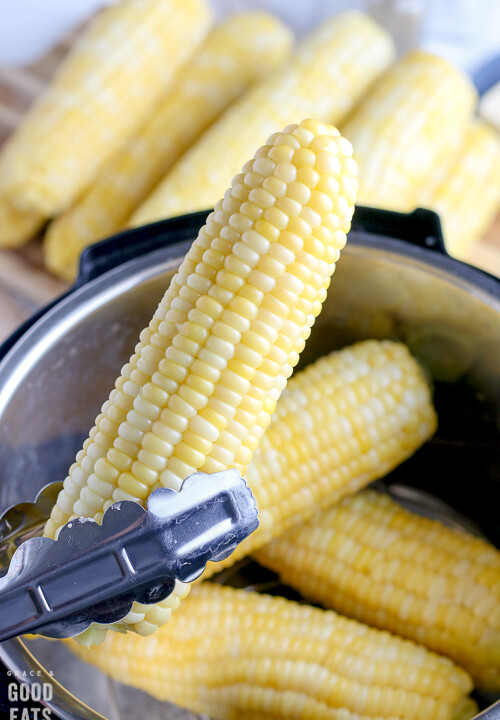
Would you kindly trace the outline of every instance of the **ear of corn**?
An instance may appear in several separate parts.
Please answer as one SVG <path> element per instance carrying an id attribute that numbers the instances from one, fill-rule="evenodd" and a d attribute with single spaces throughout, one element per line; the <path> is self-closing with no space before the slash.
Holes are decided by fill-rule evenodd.
<path id="1" fill-rule="evenodd" d="M 203 38 L 208 29 L 211 17 L 210 5 L 204 0 L 122 0 L 99 15 L 76 44 L 46 92 L 24 118 L 19 128 L 5 146 L 0 157 L 0 185 L 2 193 L 19 209 L 50 217 L 65 209 L 90 182 L 104 161 L 134 134 L 151 112 L 181 63 L 185 61 Z"/>
<path id="2" fill-rule="evenodd" d="M 361 342 L 322 358 L 292 377 L 279 402 L 270 424 L 247 470 L 246 478 L 256 498 L 260 523 L 259 529 L 240 544 L 230 558 L 222 563 L 209 564 L 205 577 L 255 550 L 290 527 L 310 517 L 318 508 L 330 506 L 376 479 L 382 477 L 416 451 L 435 432 L 436 420 L 429 388 L 422 370 L 404 345 L 388 341 L 370 341 Z"/>
<path id="3" fill-rule="evenodd" d="M 413 51 L 391 68 L 343 125 L 343 131 L 355 146 L 359 167 L 360 186 L 358 203 L 409 212 L 418 205 L 423 191 L 430 190 L 429 183 L 439 184 L 438 170 L 446 171 L 457 153 L 469 123 L 476 99 L 475 91 L 467 78 L 445 60 L 421 51 Z"/>
<path id="4" fill-rule="evenodd" d="M 492 223 L 500 207 L 500 136 L 494 129 L 482 122 L 476 121 L 470 125 L 462 147 L 444 180 L 434 191 L 423 196 L 420 204 L 434 209 L 441 215 L 447 251 L 458 258 L 465 259 L 474 243 L 479 240 Z"/>
<path id="5" fill-rule="evenodd" d="M 165 179 L 132 217 L 131 224 L 137 225 L 194 210 L 211 207 L 251 151 L 268 134 L 277 130 L 294 117 L 316 116 L 326 121 L 336 123 L 346 114 L 374 80 L 387 68 L 394 54 L 390 37 L 366 15 L 352 11 L 336 17 L 327 22 L 304 42 L 290 62 L 282 69 L 250 91 L 224 114 L 218 122 L 206 132 L 172 169 Z"/>
<path id="6" fill-rule="evenodd" d="M 33 237 L 41 228 L 44 221 L 42 217 L 36 213 L 25 212 L 17 209 L 7 200 L 0 196 L 0 247 L 15 248 L 23 245 Z"/>
<path id="7" fill-rule="evenodd" d="M 84 247 L 119 230 L 137 207 L 185 150 L 191 145 L 205 128 L 253 81 L 264 76 L 281 63 L 289 52 L 292 38 L 290 31 L 273 16 L 261 12 L 249 12 L 232 16 L 213 30 L 199 52 L 178 74 L 172 88 L 141 132 L 114 156 L 70 210 L 52 223 L 45 238 L 44 252 L 47 268 L 70 281 L 76 274 L 78 257 Z"/>
<path id="8" fill-rule="evenodd" d="M 382 719 L 452 720 L 457 710 L 467 702 L 472 684 L 467 674 L 450 661 L 409 642 L 342 617 L 333 612 L 305 606 L 280 598 L 205 583 L 196 587 L 171 622 L 150 639 L 112 633 L 103 644 L 87 650 L 72 643 L 72 649 L 84 660 L 91 663 L 116 679 L 144 690 L 161 700 L 168 700 L 221 720 L 235 720 L 242 717 L 263 718 L 355 720 Z"/>
<path id="9" fill-rule="evenodd" d="M 260 550 L 257 556 L 260 562 L 278 572 L 283 582 L 299 590 L 305 597 L 368 623 L 414 640 L 451 658 L 470 672 L 477 684 L 498 692 L 500 688 L 500 552 L 486 542 L 408 511 L 383 494 L 368 489 L 315 516 L 311 522 L 291 530 Z"/>
<path id="10" fill-rule="evenodd" d="M 125 367 L 68 476 L 45 530 L 50 537 L 73 516 L 89 516 L 100 521 L 104 510 L 115 501 L 130 499 L 143 502 L 158 485 L 179 489 L 183 480 L 197 470 L 215 472 L 232 466 L 244 470 L 266 426 L 320 309 L 352 216 L 356 185 L 352 146 L 331 126 L 309 119 L 272 136 L 243 169 L 207 221 L 179 269 L 129 363 Z M 147 635 L 167 618 L 186 589 L 180 584 L 167 602 L 148 608 L 135 606 L 124 623 Z"/>

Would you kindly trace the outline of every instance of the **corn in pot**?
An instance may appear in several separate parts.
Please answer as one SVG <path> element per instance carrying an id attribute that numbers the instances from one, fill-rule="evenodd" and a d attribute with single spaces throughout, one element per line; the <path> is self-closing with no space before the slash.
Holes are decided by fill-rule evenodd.
<path id="1" fill-rule="evenodd" d="M 167 700 L 220 720 L 304 720 L 370 720 L 465 720 L 475 714 L 477 707 L 468 695 L 472 687 L 470 676 L 450 661 L 409 642 L 328 611 L 306 606 L 280 598 L 205 583 L 195 588 L 171 622 L 150 638 L 111 633 L 104 643 L 89 650 L 72 643 L 73 650 L 82 658 L 116 679 L 139 688 L 162 700 Z"/>
<path id="2" fill-rule="evenodd" d="M 260 550 L 257 556 L 260 562 L 278 572 L 284 582 L 299 590 L 305 597 L 365 622 L 409 638 L 449 657 L 469 671 L 478 685 L 497 692 L 500 688 L 500 552 L 482 540 L 406 510 L 387 496 L 372 490 L 366 490 L 323 513 L 316 515 L 311 522 L 291 530 Z"/>

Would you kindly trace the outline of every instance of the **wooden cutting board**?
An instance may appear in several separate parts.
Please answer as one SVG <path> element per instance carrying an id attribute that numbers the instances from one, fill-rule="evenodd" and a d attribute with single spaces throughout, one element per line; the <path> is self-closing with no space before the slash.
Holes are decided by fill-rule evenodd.
<path id="1" fill-rule="evenodd" d="M 48 303 L 63 292 L 68 286 L 49 274 L 43 266 L 40 242 L 34 242 L 25 248 L 15 251 L 0 250 L 0 343 L 24 320 L 34 313 L 36 309 Z M 0 68 L 0 146 L 16 126 L 25 111 L 42 90 L 54 72 L 57 66 L 70 47 L 75 36 L 71 36 L 36 64 L 30 67 L 19 69 Z M 495 223 L 480 243 L 476 245 L 469 259 L 470 262 L 500 277 L 500 214 Z"/>

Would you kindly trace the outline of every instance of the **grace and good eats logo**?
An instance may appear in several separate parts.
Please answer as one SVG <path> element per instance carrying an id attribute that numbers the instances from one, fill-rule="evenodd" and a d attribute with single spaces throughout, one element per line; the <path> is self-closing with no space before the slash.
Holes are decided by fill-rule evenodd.
<path id="1" fill-rule="evenodd" d="M 48 682 L 38 681 L 34 678 L 43 676 L 41 671 L 18 672 L 8 670 L 7 676 L 14 678 L 7 686 L 7 695 L 10 706 L 9 711 L 9 720 L 55 720 L 49 708 L 30 706 L 31 703 L 43 703 L 50 702 L 53 697 L 53 688 L 52 684 Z M 51 670 L 48 674 L 53 677 L 53 673 Z M 30 678 L 29 682 L 26 681 L 28 674 Z"/>

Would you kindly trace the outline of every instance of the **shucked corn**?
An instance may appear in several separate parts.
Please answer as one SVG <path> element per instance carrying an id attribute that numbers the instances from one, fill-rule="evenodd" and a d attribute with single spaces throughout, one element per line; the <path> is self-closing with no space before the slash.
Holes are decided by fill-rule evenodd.
<path id="1" fill-rule="evenodd" d="M 462 146 L 455 161 L 441 184 L 434 191 L 422 197 L 421 205 L 435 209 L 441 216 L 447 249 L 452 255 L 461 259 L 465 259 L 472 246 L 484 233 L 492 223 L 500 207 L 500 137 L 497 131 L 480 121 L 474 121 L 468 129 Z"/>
<path id="2" fill-rule="evenodd" d="M 192 60 L 180 70 L 171 90 L 136 137 L 111 158 L 99 175 L 70 210 L 52 223 L 45 238 L 44 252 L 47 268 L 70 281 L 75 276 L 79 254 L 84 247 L 119 230 L 137 207 L 180 156 L 212 121 L 252 82 L 268 73 L 282 62 L 289 52 L 292 38 L 291 32 L 275 18 L 263 12 L 248 12 L 232 16 L 213 30 L 205 43 Z"/>
<path id="3" fill-rule="evenodd" d="M 422 370 L 403 344 L 387 341 L 365 341 L 323 357 L 302 371 L 294 375 L 280 399 L 270 424 L 247 470 L 246 478 L 257 500 L 260 528 L 242 543 L 227 561 L 210 565 L 204 577 L 252 552 L 293 525 L 308 518 L 321 507 L 328 507 L 387 473 L 410 456 L 432 435 L 436 428 L 436 416 L 432 404 L 430 391 Z"/>
<path id="4" fill-rule="evenodd" d="M 132 217 L 131 224 L 137 225 L 194 210 L 210 208 L 224 191 L 230 179 L 261 140 L 295 117 L 316 116 L 325 121 L 336 123 L 345 116 L 375 79 L 387 68 L 393 57 L 393 47 L 390 38 L 384 30 L 362 13 L 351 11 L 335 17 L 327 22 L 304 41 L 291 61 L 265 81 L 259 84 L 226 112 L 217 123 L 206 132 L 180 160 L 153 193 Z"/>
<path id="5" fill-rule="evenodd" d="M 0 247 L 13 248 L 23 245 L 37 233 L 42 226 L 44 221 L 43 217 L 35 213 L 21 211 L 16 208 L 7 200 L 0 196 Z"/>
<path id="6" fill-rule="evenodd" d="M 50 217 L 67 208 L 88 184 L 106 159 L 132 136 L 152 111 L 180 64 L 186 60 L 203 38 L 209 27 L 211 16 L 210 4 L 204 0 L 123 0 L 101 13 L 78 41 L 46 92 L 28 113 L 0 155 L 0 192 L 19 209 Z"/>
<path id="7" fill-rule="evenodd" d="M 333 612 L 309 607 L 282 599 L 205 583 L 194 589 L 175 617 L 153 637 L 143 638 L 132 635 L 110 634 L 103 644 L 87 650 L 73 643 L 72 647 L 78 656 L 120 681 L 145 690 L 161 700 L 167 700 L 221 720 L 277 720 L 282 717 L 288 720 L 370 720 L 448 720 L 472 717 L 477 708 L 467 695 L 473 687 L 469 676 L 451 662 L 409 642 L 342 617 Z"/>
<path id="8" fill-rule="evenodd" d="M 358 107 L 342 128 L 355 147 L 359 166 L 359 203 L 405 211 L 413 210 L 418 204 L 423 191 L 430 191 L 429 182 L 439 183 L 439 172 L 445 172 L 457 153 L 466 131 L 476 100 L 476 94 L 469 80 L 459 71 L 440 58 L 421 51 L 413 51 L 391 68 Z"/>
<path id="9" fill-rule="evenodd" d="M 470 672 L 477 684 L 498 692 L 500 688 L 500 552 L 486 542 L 410 512 L 386 496 L 371 490 L 366 490 L 353 497 L 344 499 L 338 506 L 315 516 L 310 523 L 294 528 L 260 550 L 257 556 L 260 562 L 278 572 L 283 582 L 299 590 L 305 597 L 368 623 L 414 640 L 450 657 Z"/>
<path id="10" fill-rule="evenodd" d="M 180 267 L 129 363 L 125 365 L 109 398 L 74 463 L 44 532 L 51 537 L 73 516 L 90 516 L 100 521 L 103 511 L 116 500 L 131 499 L 143 502 L 158 485 L 179 489 L 183 480 L 198 469 L 210 473 L 234 466 L 244 471 L 262 435 L 324 300 L 331 276 L 350 225 L 357 184 L 351 145 L 333 127 L 311 119 L 274 134 L 234 179 L 223 200 L 219 201 Z M 166 602 L 152 607 L 135 606 L 123 623 L 146 635 L 165 621 L 186 589 L 180 584 Z"/>

